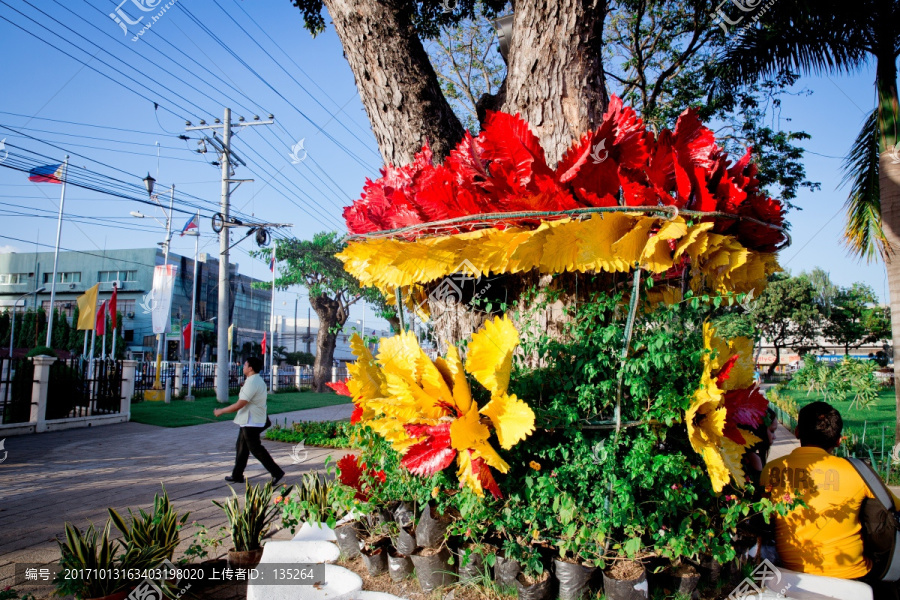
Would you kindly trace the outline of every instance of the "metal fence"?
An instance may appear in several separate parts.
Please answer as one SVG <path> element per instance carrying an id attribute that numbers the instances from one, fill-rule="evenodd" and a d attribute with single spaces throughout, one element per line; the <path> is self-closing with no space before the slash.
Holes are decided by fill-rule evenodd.
<path id="1" fill-rule="evenodd" d="M 771 383 L 775 384 L 780 383 L 785 383 L 791 381 L 794 373 L 778 373 L 768 374 L 764 372 L 761 375 L 762 383 Z"/>
<path id="2" fill-rule="evenodd" d="M 216 367 L 215 363 L 195 363 L 193 366 L 193 373 L 189 375 L 189 365 L 184 365 L 182 384 L 182 389 L 186 389 L 190 383 L 191 391 L 206 390 L 215 391 L 215 373 Z"/>
<path id="3" fill-rule="evenodd" d="M 143 400 L 143 392 L 152 388 L 156 377 L 156 361 L 148 361 L 146 362 L 138 362 L 135 373 L 134 402 L 139 402 Z M 160 370 L 160 381 L 164 390 L 168 380 L 174 380 L 175 374 L 175 363 L 162 362 Z"/>
<path id="4" fill-rule="evenodd" d="M 120 413 L 122 388 L 122 361 L 106 360 L 96 360 L 92 362 L 79 359 L 73 359 L 66 361 L 56 361 L 50 367 L 47 397 L 46 420 L 112 414 Z"/>
<path id="5" fill-rule="evenodd" d="M 29 422 L 31 414 L 32 392 L 34 374 L 34 367 L 32 361 L 22 358 L 6 358 L 0 358 L 0 424 Z"/>

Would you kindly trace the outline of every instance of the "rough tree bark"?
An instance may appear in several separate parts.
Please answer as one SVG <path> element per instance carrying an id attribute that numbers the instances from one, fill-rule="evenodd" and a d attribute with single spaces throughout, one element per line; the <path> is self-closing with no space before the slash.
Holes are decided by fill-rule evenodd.
<path id="1" fill-rule="evenodd" d="M 503 112 L 519 113 L 529 122 L 542 143 L 549 163 L 554 166 L 571 143 L 585 132 L 599 126 L 608 103 L 608 98 L 602 59 L 602 36 L 607 8 L 607 0 L 516 0 L 513 31 L 509 54 L 507 75 L 503 91 L 505 97 L 502 107 Z"/>
<path id="2" fill-rule="evenodd" d="M 322 393 L 326 391 L 325 384 L 331 380 L 331 370 L 337 338 L 336 334 L 332 332 L 335 327 L 343 327 L 349 315 L 340 301 L 324 296 L 310 296 L 310 303 L 318 318 L 319 324 L 316 340 L 316 358 L 313 374 L 313 386 L 316 392 Z"/>
<path id="3" fill-rule="evenodd" d="M 464 129 L 441 91 L 437 76 L 411 21 L 411 8 L 408 0 L 324 0 L 352 71 L 381 153 L 385 163 L 404 165 L 410 163 L 425 141 L 429 141 L 437 161 L 443 160 L 463 136 Z"/>

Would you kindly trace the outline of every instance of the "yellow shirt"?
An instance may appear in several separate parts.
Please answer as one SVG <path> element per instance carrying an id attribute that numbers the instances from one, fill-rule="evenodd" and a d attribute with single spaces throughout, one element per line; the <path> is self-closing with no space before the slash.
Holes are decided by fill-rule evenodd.
<path id="1" fill-rule="evenodd" d="M 849 461 L 834 456 L 822 449 L 814 447 L 799 447 L 787 456 L 767 463 L 761 475 L 762 486 L 771 487 L 770 497 L 775 501 L 798 492 L 809 508 L 799 506 L 783 518 L 776 517 L 776 547 L 785 567 L 795 571 L 849 579 L 865 576 L 871 568 L 871 562 L 863 556 L 862 527 L 859 520 L 859 513 L 863 499 L 874 496 Z"/>

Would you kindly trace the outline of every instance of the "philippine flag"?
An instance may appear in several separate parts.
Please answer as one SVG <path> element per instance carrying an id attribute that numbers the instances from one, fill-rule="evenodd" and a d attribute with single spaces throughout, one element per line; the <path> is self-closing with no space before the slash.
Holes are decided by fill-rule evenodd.
<path id="1" fill-rule="evenodd" d="M 199 235 L 199 215 L 195 214 L 186 222 L 180 234 L 182 237 L 186 234 L 191 235 Z"/>
<path id="2" fill-rule="evenodd" d="M 29 181 L 36 182 L 45 182 L 61 184 L 63 175 L 63 164 L 57 164 L 53 165 L 47 165 L 33 168 L 29 173 Z"/>

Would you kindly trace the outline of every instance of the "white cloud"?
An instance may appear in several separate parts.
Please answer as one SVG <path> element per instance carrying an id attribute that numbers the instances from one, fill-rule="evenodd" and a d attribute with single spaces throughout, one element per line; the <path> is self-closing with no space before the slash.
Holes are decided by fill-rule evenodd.
<path id="1" fill-rule="evenodd" d="M 18 250 L 15 246 L 11 245 L 0 245 L 0 254 L 18 252 Z"/>

